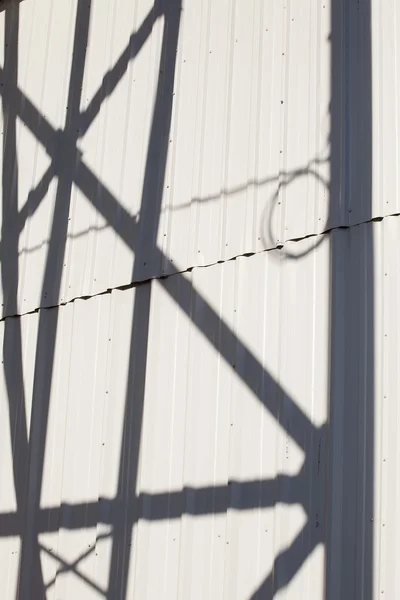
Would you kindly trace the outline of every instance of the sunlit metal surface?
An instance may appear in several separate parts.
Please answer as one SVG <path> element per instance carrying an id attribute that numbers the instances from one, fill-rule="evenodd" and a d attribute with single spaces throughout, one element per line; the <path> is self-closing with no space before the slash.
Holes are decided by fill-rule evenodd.
<path id="1" fill-rule="evenodd" d="M 55 3 L 51 0 L 34 0 L 21 3 L 19 23 L 18 91 L 12 91 L 5 80 L 5 92 L 18 107 L 17 133 L 19 205 L 22 213 L 18 248 L 20 275 L 18 312 L 28 312 L 41 304 L 53 305 L 125 284 L 261 250 L 333 227 L 368 221 L 372 210 L 366 209 L 362 189 L 362 167 L 367 165 L 361 153 L 342 174 L 345 194 L 335 194 L 330 205 L 330 99 L 331 13 L 329 2 L 247 2 L 191 2 L 183 5 L 173 81 L 171 126 L 169 132 L 158 122 L 155 135 L 168 136 L 168 154 L 165 174 L 151 172 L 152 188 L 143 189 L 153 108 L 159 74 L 170 68 L 160 63 L 163 30 L 162 1 L 152 10 L 152 0 L 92 1 L 90 32 L 85 53 L 79 109 L 66 121 L 77 1 Z M 398 84 L 394 47 L 399 20 L 393 2 L 376 3 L 374 73 L 374 92 L 376 153 L 372 217 L 400 212 L 397 174 Z M 58 178 L 68 157 L 73 182 L 61 290 L 49 286 L 45 300 L 40 293 L 47 255 Z M 159 218 L 139 219 L 140 207 L 158 184 L 162 187 Z M 361 23 L 351 37 L 361 53 L 353 59 L 363 66 L 363 14 L 354 2 L 354 15 Z M 354 84 L 353 99 L 361 115 L 365 100 L 358 85 Z M 134 264 L 133 244 L 147 259 Z M 339 95 L 345 103 L 346 90 L 342 81 Z M 356 65 L 350 75 L 355 82 L 360 70 Z M 119 208 L 110 204 L 110 195 L 118 201 Z M 14 311 L 5 298 L 7 314 Z M 349 127 L 359 132 L 353 119 Z"/>
<path id="2" fill-rule="evenodd" d="M 398 13 L 394 2 L 278 2 L 147 0 L 93 1 L 11 0 L 1 15 L 2 200 L 1 265 L 3 355 L 0 397 L 0 596 L 6 598 L 259 598 L 371 600 L 400 596 L 396 576 L 396 442 L 398 262 L 398 106 L 397 49 Z"/>

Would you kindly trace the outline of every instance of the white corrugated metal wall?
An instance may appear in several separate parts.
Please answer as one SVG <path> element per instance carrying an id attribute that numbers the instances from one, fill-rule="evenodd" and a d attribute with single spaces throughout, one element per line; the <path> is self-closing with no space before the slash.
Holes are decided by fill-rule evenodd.
<path id="1" fill-rule="evenodd" d="M 398 146 L 398 41 L 400 13 L 395 1 L 250 0 L 70 0 L 1 1 L 0 86 L 2 125 L 1 331 L 3 350 L 0 383 L 0 597 L 7 599 L 201 599 L 372 600 L 399 597 L 397 485 L 398 304 L 400 300 Z"/>

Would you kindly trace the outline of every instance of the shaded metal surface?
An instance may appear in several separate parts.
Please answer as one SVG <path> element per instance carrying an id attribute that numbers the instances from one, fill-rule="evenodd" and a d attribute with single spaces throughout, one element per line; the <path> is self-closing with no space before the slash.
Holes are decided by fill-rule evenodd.
<path id="1" fill-rule="evenodd" d="M 355 2 L 348 21 L 335 34 L 345 53 L 352 44 L 349 64 L 337 82 L 336 96 L 345 107 L 350 92 L 352 106 L 358 106 L 358 117 L 341 112 L 342 121 L 334 126 L 347 129 L 348 137 L 343 139 L 340 193 L 330 194 L 331 11 L 329 2 L 265 2 L 238 0 L 234 2 L 191 2 L 183 5 L 173 84 L 173 101 L 170 131 L 158 130 L 159 140 L 168 135 L 168 157 L 165 174 L 155 170 L 151 178 L 162 197 L 160 218 L 140 218 L 141 200 L 148 204 L 154 191 L 147 186 L 142 192 L 157 78 L 167 67 L 160 61 L 163 30 L 163 2 L 117 0 L 111 4 L 93 0 L 85 57 L 81 55 L 82 89 L 78 110 L 65 126 L 77 2 L 55 3 L 50 0 L 35 0 L 20 4 L 17 91 L 13 91 L 0 70 L 2 85 L 19 112 L 16 140 L 18 159 L 18 204 L 20 211 L 18 314 L 45 305 L 49 306 L 130 283 L 272 247 L 292 239 L 398 212 L 398 92 L 397 61 L 398 11 L 394 2 L 373 3 L 372 16 L 374 84 L 374 190 L 372 206 L 367 208 L 362 183 L 363 171 L 371 162 L 362 150 L 365 93 L 359 82 L 368 55 L 363 34 L 366 12 Z M 49 282 L 45 297 L 40 293 L 48 251 L 58 178 L 68 165 L 72 182 L 65 253 L 60 290 Z M 7 314 L 16 313 L 8 297 L 4 299 Z M 3 134 L 7 135 L 7 123 L 3 122 Z M 346 37 L 346 27 L 353 33 Z"/>
<path id="2" fill-rule="evenodd" d="M 400 236 L 400 218 L 393 218 L 327 234 L 320 245 L 299 262 L 284 260 L 281 250 L 264 253 L 166 279 L 68 304 L 59 309 L 40 507 L 35 521 L 47 598 L 98 597 L 106 593 L 110 571 L 112 530 L 122 523 L 125 534 L 123 547 L 133 546 L 128 568 L 127 598 L 250 598 L 282 552 L 264 597 L 283 586 L 286 598 L 324 598 L 324 545 L 340 548 L 344 535 L 349 545 L 356 544 L 370 527 L 375 535 L 374 571 L 388 598 L 399 594 L 396 570 L 397 491 L 391 473 L 397 472 L 397 456 L 395 400 L 398 386 L 398 298 L 400 286 L 397 255 L 390 251 Z M 121 463 L 125 477 L 129 478 L 137 405 L 134 391 L 127 421 L 125 405 L 128 371 L 137 369 L 138 356 L 128 359 L 133 306 L 148 296 L 152 287 L 143 419 L 138 478 L 134 489 L 127 488 L 123 498 L 117 498 Z M 377 483 L 375 514 L 366 514 L 365 450 L 371 425 L 365 418 L 368 379 L 366 355 L 371 340 L 365 339 L 364 353 L 352 352 L 355 332 L 367 313 L 368 274 L 363 267 L 371 239 L 375 245 L 375 342 L 376 446 L 374 461 Z M 0 565 L 1 596 L 10 599 L 15 591 L 20 549 L 18 520 L 13 486 L 7 408 L 2 382 L 1 406 Z M 49 332 L 56 309 L 44 309 L 39 313 L 12 319 L 11 331 L 22 330 L 25 402 L 29 428 L 32 399 L 41 391 L 33 386 L 34 361 L 46 361 L 45 338 L 35 354 L 39 317 Z M 332 429 L 327 430 L 329 395 L 329 260 L 331 243 L 339 248 L 335 293 L 345 310 L 335 315 L 332 326 L 344 343 L 336 348 L 336 394 L 330 399 L 333 406 Z M 346 569 L 342 561 L 330 593 L 345 585 Z M 350 496 L 353 456 L 357 466 L 359 494 Z M 343 528 L 352 504 L 357 516 L 350 533 Z M 325 497 L 335 491 L 335 510 L 327 513 Z M 300 533 L 301 544 L 294 553 L 284 553 Z M 353 389 L 351 398 L 342 395 L 341 380 Z M 350 569 L 355 586 L 359 588 L 358 570 Z M 332 473 L 328 472 L 328 446 L 331 450 Z M 369 566 L 360 555 L 361 571 Z M 354 278 L 353 264 L 359 265 L 358 276 Z M 120 449 L 124 430 L 129 431 Z"/>

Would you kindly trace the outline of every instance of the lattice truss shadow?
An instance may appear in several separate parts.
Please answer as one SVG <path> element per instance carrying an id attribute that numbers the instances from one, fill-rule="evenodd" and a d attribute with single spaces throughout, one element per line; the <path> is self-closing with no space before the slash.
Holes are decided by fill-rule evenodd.
<path id="1" fill-rule="evenodd" d="M 42 288 L 42 297 L 50 285 L 59 292 L 67 234 L 71 189 L 74 183 L 135 254 L 135 265 L 145 258 L 136 247 L 139 226 L 147 219 L 159 215 L 166 164 L 168 137 L 171 119 L 174 76 L 181 12 L 181 0 L 157 0 L 137 31 L 133 33 L 118 60 L 105 76 L 100 87 L 85 110 L 80 110 L 91 7 L 90 0 L 78 0 L 73 52 L 65 127 L 57 132 L 18 87 L 18 6 L 13 6 L 5 13 L 5 50 L 4 67 L 0 69 L 4 122 L 3 161 L 17 165 L 16 120 L 20 119 L 29 129 L 51 158 L 51 163 L 39 183 L 30 193 L 24 206 L 19 210 L 15 169 L 3 169 L 2 281 L 4 294 L 17 314 L 18 264 L 18 240 L 26 221 L 40 205 L 54 177 L 58 179 L 52 228 Z M 277 502 L 301 504 L 307 516 L 305 525 L 292 543 L 275 558 L 273 567 L 252 597 L 269 597 L 290 581 L 316 546 L 323 541 L 324 522 L 319 523 L 308 482 L 316 467 L 316 449 L 326 443 L 326 425 L 316 428 L 291 398 L 287 396 L 250 350 L 242 343 L 184 275 L 177 275 L 182 293 L 203 306 L 201 324 L 170 286 L 163 286 L 225 361 L 231 360 L 226 348 L 239 348 L 247 368 L 237 365 L 236 374 L 272 415 L 276 415 L 276 403 L 284 401 L 290 416 L 290 424 L 279 423 L 304 453 L 305 457 L 301 470 L 294 476 L 279 475 L 271 480 L 232 481 L 229 485 L 192 490 L 201 499 L 200 506 L 213 506 L 212 510 L 194 514 L 224 513 L 231 507 L 241 510 L 274 506 Z M 15 380 L 23 381 L 21 327 L 17 319 L 19 341 L 15 344 L 15 329 L 10 333 L 10 319 L 4 320 L 4 368 L 9 405 L 13 466 L 17 511 L 0 515 L 0 531 L 7 536 L 19 536 L 22 541 L 18 595 L 22 598 L 28 597 L 32 584 L 43 598 L 54 580 L 45 585 L 41 571 L 40 553 L 49 551 L 39 543 L 39 534 L 58 530 L 62 507 L 48 508 L 40 506 L 47 421 L 42 416 L 48 414 L 58 316 L 58 309 L 53 309 L 51 333 L 46 325 L 46 373 L 42 372 L 43 359 L 35 363 L 30 441 L 24 400 L 21 389 L 16 390 Z M 139 219 L 132 217 L 84 162 L 76 144 L 96 118 L 105 99 L 113 92 L 133 59 L 140 51 L 158 19 L 163 19 L 163 33 L 160 69 L 147 154 L 147 160 Z M 154 514 L 149 519 L 178 519 L 186 512 L 184 499 L 189 490 L 162 494 L 133 496 L 137 476 L 141 417 L 135 426 L 136 446 L 132 450 L 131 460 L 134 465 L 128 477 L 121 464 L 116 498 L 68 506 L 71 521 L 76 529 L 94 526 L 101 520 L 111 526 L 112 548 L 108 590 L 103 590 L 79 570 L 79 565 L 95 548 L 90 548 L 70 564 L 53 554 L 60 566 L 58 572 L 70 571 L 107 598 L 125 598 L 130 554 L 126 540 L 137 519 L 139 505 L 150 498 Z M 136 414 L 143 417 L 144 375 L 138 379 L 138 372 L 146 369 L 147 334 L 139 341 L 143 364 L 128 376 L 124 423 L 128 422 L 132 408 L 130 400 L 135 389 Z M 135 353 L 139 323 L 142 334 L 148 331 L 150 292 L 134 310 L 130 353 Z M 273 384 L 276 393 L 274 398 L 260 395 L 259 386 L 248 374 L 261 372 L 267 390 Z M 39 319 L 36 357 L 45 334 L 42 310 Z M 17 462 L 29 465 L 28 483 L 17 469 Z M 122 524 L 112 516 L 123 507 L 128 518 Z M 213 335 L 217 329 L 225 340 L 224 348 L 220 348 Z M 152 250 L 160 259 L 164 257 L 161 250 L 153 246 Z M 122 449 L 126 443 L 128 433 L 124 427 Z M 34 392 L 40 379 L 40 396 Z M 240 497 L 239 505 L 235 506 L 235 498 Z M 136 274 L 134 267 L 132 276 L 134 282 Z"/>

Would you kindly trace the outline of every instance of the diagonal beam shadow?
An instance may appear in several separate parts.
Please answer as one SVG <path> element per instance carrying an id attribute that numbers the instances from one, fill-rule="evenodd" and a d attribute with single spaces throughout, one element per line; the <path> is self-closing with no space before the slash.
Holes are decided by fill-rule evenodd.
<path id="1" fill-rule="evenodd" d="M 61 222 L 60 217 L 56 221 L 56 217 L 60 214 L 56 209 L 55 213 L 55 218 L 53 224 L 53 231 L 56 232 L 64 224 L 64 228 L 68 220 L 65 217 L 68 216 L 68 200 L 71 191 L 70 187 L 73 179 L 72 174 L 68 173 L 65 180 L 66 186 L 67 195 L 66 202 L 62 204 L 64 204 L 64 217 L 61 214 Z M 39 194 L 31 195 L 30 200 L 34 197 L 35 208 L 38 206 L 41 200 L 40 194 L 41 190 L 46 191 L 46 187 L 48 187 L 48 183 L 51 179 L 53 174 L 54 168 L 52 163 L 50 168 L 46 173 L 43 179 L 38 188 Z M 50 371 L 47 377 L 44 377 L 44 380 L 48 382 L 48 386 L 50 385 L 51 377 L 52 365 L 52 361 L 54 358 L 54 342 L 55 334 L 57 327 L 57 317 L 56 321 L 53 325 L 53 330 L 50 341 L 47 344 L 47 351 L 50 344 L 50 356 L 51 354 L 50 363 Z M 44 452 L 45 433 L 41 435 L 36 434 L 36 442 L 40 445 L 42 445 Z M 27 215 L 32 211 L 32 206 L 27 203 L 24 208 Z M 84 61 L 78 59 L 76 63 L 81 65 L 81 74 L 83 78 Z M 73 136 L 75 129 L 73 125 L 71 129 L 72 131 L 72 142 L 71 147 L 76 145 L 76 141 Z M 50 260 L 48 260 L 46 271 L 47 272 L 51 270 Z M 73 103 L 73 106 L 79 109 L 79 98 L 77 103 Z M 45 457 L 40 456 L 41 452 L 39 452 L 39 457 L 38 464 L 40 465 L 40 461 Z M 60 182 L 59 186 L 59 190 L 61 186 L 62 171 L 59 175 Z M 45 398 L 49 397 L 49 389 L 45 391 Z M 64 133 L 68 139 L 68 122 L 67 127 Z M 71 73 L 71 84 L 76 81 Z M 39 479 L 41 478 L 40 466 L 39 469 L 37 471 Z M 69 102 L 70 107 L 74 98 L 70 97 Z M 86 13 L 87 17 L 86 21 L 88 22 L 89 12 L 87 9 Z M 79 20 L 78 15 L 77 20 L 77 32 L 78 30 Z M 49 259 L 52 259 L 52 254 L 49 250 Z M 42 585 L 38 582 L 39 588 L 42 588 Z M 41 331 L 43 327 L 39 326 L 39 331 Z M 26 590 L 22 590 L 22 594 L 23 596 Z M 56 291 L 59 287 L 59 285 L 56 285 Z M 40 481 L 38 486 L 36 487 L 40 489 Z M 70 121 L 72 124 L 73 120 L 71 117 Z M 28 527 L 29 530 L 32 530 L 32 527 Z M 65 235 L 61 238 L 65 240 Z M 84 40 L 86 36 L 84 34 L 83 38 Z M 35 408 L 37 407 L 37 403 L 35 403 Z M 34 512 L 35 508 L 34 506 L 32 512 Z M 31 547 L 34 542 L 31 541 Z M 34 427 L 35 432 L 38 430 Z M 78 35 L 75 39 L 78 40 Z M 70 166 L 73 162 L 70 161 Z M 172 89 L 171 91 L 171 98 L 172 96 Z M 43 186 L 42 182 L 45 182 Z M 65 211 L 65 205 L 67 208 Z M 53 236 L 51 242 L 54 239 Z M 47 278 L 45 277 L 45 283 Z M 42 379 L 39 376 L 38 379 Z M 22 214 L 22 219 L 24 216 Z M 44 289 L 46 287 L 44 284 Z M 38 337 L 40 340 L 40 335 Z M 17 236 L 14 237 L 17 239 Z M 27 572 L 27 569 L 24 571 Z M 35 553 L 35 555 L 39 553 Z M 40 490 L 39 495 L 40 497 Z M 61 258 L 62 261 L 62 255 Z"/>
<path id="2" fill-rule="evenodd" d="M 158 19 L 168 13 L 169 11 L 162 7 L 164 1 L 156 0 L 153 6 L 143 21 L 140 27 L 137 31 L 133 32 L 126 47 L 123 51 L 115 64 L 106 74 L 103 79 L 101 86 L 94 95 L 89 105 L 80 115 L 79 124 L 80 138 L 86 133 L 100 111 L 105 100 L 113 93 L 126 71 L 130 63 L 139 53 L 152 31 L 153 26 Z M 171 6 L 177 5 L 176 0 L 172 0 Z"/>
<path id="3" fill-rule="evenodd" d="M 313 429 L 313 427 L 305 416 L 301 412 L 295 404 L 288 399 L 292 413 L 292 408 L 295 415 L 295 425 L 292 430 L 299 431 L 297 426 L 300 422 L 302 424 L 301 431 L 302 435 L 293 436 L 302 448 L 305 444 L 305 440 L 309 435 L 309 428 Z M 128 239 L 126 239 L 126 234 L 122 231 L 120 231 L 121 227 L 119 223 L 117 233 L 127 240 L 133 251 L 134 247 L 134 243 L 132 241 L 132 231 L 131 227 L 127 228 L 130 229 L 129 234 L 130 234 Z M 86 175 L 85 180 L 89 174 L 89 180 L 94 179 L 98 189 L 98 183 L 95 177 L 81 162 L 78 168 L 78 172 L 84 168 L 83 174 Z M 251 366 L 260 366 L 256 358 L 247 351 L 245 351 L 246 358 L 250 358 L 250 362 Z M 113 204 L 117 205 L 118 209 L 121 210 L 119 203 L 110 195 L 112 202 L 106 209 L 105 212 L 111 208 L 111 212 L 115 214 L 115 208 Z M 233 341 L 235 337 L 233 333 L 229 331 L 229 328 L 225 325 L 224 332 L 231 336 Z M 210 316 L 215 317 L 218 323 L 219 318 L 212 310 L 210 306 Z M 182 279 L 185 283 L 182 285 L 185 287 L 190 286 L 190 284 L 183 276 Z M 246 380 L 246 376 L 244 372 L 240 373 L 240 369 L 237 374 Z M 40 127 L 41 132 L 42 131 L 48 130 L 47 125 L 44 129 Z M 247 380 L 246 382 L 252 390 L 251 383 Z M 211 332 L 208 332 L 208 336 L 211 340 L 212 335 Z M 129 219 L 128 223 L 131 223 L 133 221 L 129 215 Z M 51 144 L 46 143 L 47 150 Z M 266 377 L 271 379 L 273 381 L 271 377 L 266 373 Z M 160 259 L 164 257 L 161 252 L 160 254 Z M 104 199 L 103 195 L 101 204 L 103 205 Z M 257 395 L 257 390 L 253 388 L 253 390 Z M 28 106 L 31 111 L 33 106 Z M 271 411 L 271 406 L 266 405 Z M 202 301 L 200 296 L 196 296 L 201 300 L 198 301 Z M 197 294 L 191 290 L 192 294 Z M 187 306 L 187 312 L 190 310 Z M 288 432 L 293 435 L 294 432 Z M 81 189 L 86 186 L 82 185 Z M 103 187 L 102 191 L 105 191 Z M 113 215 L 108 215 L 111 217 Z M 38 122 L 40 123 L 40 119 Z M 81 182 L 82 184 L 85 182 Z"/>
<path id="4" fill-rule="evenodd" d="M 79 153 L 76 149 L 76 168 L 74 176 L 74 183 L 93 205 L 130 249 L 134 252 L 139 227 L 136 217 L 132 217 L 107 188 L 96 177 L 83 160 L 79 160 Z M 301 431 L 306 433 L 311 423 L 307 417 L 294 401 L 287 397 L 287 401 L 290 406 L 290 411 Z M 40 113 L 36 114 L 32 124 L 29 115 L 23 111 L 17 114 L 34 134 L 39 133 L 34 124 L 40 120 Z M 254 365 L 260 364 L 258 360 L 248 349 L 243 348 L 247 360 Z M 208 303 L 204 301 L 205 308 L 207 309 L 212 320 L 218 322 L 220 318 Z M 153 252 L 157 261 L 163 261 L 167 258 L 159 248 L 155 248 Z M 294 441 L 303 447 L 305 438 L 292 431 Z M 253 382 L 245 380 L 245 376 L 243 372 L 240 376 L 244 378 L 246 384 L 257 394 Z M 176 274 L 182 279 L 184 287 L 191 287 L 189 282 L 182 274 Z M 224 330 L 234 341 L 235 335 L 224 323 Z M 47 149 L 52 146 L 46 136 L 45 140 L 39 139 Z M 168 288 L 163 281 L 166 290 L 173 297 L 177 292 Z M 197 297 L 199 302 L 204 302 L 199 292 L 191 291 Z M 51 129 L 51 137 L 53 140 L 57 133 L 54 129 Z M 267 398 L 263 404 L 269 409 Z M 189 313 L 189 306 L 184 312 Z M 267 378 L 271 378 L 270 374 L 266 373 Z M 24 97 L 19 91 L 20 99 Z M 58 168 L 54 174 L 59 175 Z M 0 68 L 0 76 L 4 72 Z M 211 330 L 207 338 L 212 336 Z"/>
<path id="5" fill-rule="evenodd" d="M 61 228 L 66 226 L 67 222 L 66 216 L 68 216 L 68 199 L 70 196 L 73 178 L 72 173 L 67 173 L 66 177 L 63 180 L 63 171 L 65 171 L 65 165 L 63 165 L 64 169 L 63 168 L 59 174 L 59 184 L 58 188 L 65 187 L 60 185 L 65 182 L 66 195 L 67 197 L 64 196 L 63 209 L 63 215 L 60 215 L 60 211 L 55 210 L 55 215 L 53 225 L 53 232 L 57 232 Z M 52 367 L 54 356 L 54 347 L 55 335 L 57 327 L 57 315 L 54 324 L 53 322 L 52 333 L 50 336 L 50 340 L 47 340 L 46 347 L 50 354 L 50 368 L 47 376 L 38 376 L 37 379 L 41 381 L 42 377 L 46 383 L 48 389 L 44 390 L 45 401 L 49 396 Z M 51 179 L 54 171 L 53 163 L 49 170 L 48 170 L 38 188 L 39 194 L 31 195 L 30 200 L 34 197 L 35 208 L 40 204 L 40 194 L 41 190 L 46 191 L 46 187 L 48 187 L 48 183 Z M 68 121 L 67 126 L 64 132 L 65 136 L 71 144 L 71 148 L 76 145 L 77 136 L 74 136 L 75 128 L 73 125 L 68 132 Z M 33 427 L 35 434 L 34 440 L 40 447 L 41 445 L 44 453 L 44 444 L 46 435 L 41 433 L 39 428 Z M 46 273 L 52 270 L 50 262 L 53 257 L 53 253 L 49 251 L 49 257 L 46 269 Z M 39 465 L 39 469 L 36 469 L 36 475 L 39 479 L 39 483 L 35 487 L 39 489 L 39 498 L 40 496 L 40 480 L 42 475 Z M 79 97 L 77 103 L 73 102 L 75 98 L 71 97 L 69 99 L 69 105 L 79 109 Z M 80 60 L 78 56 L 77 64 L 81 66 L 81 74 L 83 78 L 84 61 Z M 24 208 L 27 215 L 32 211 L 32 205 L 27 204 Z M 40 455 L 37 464 L 43 463 L 43 457 L 41 451 L 35 453 Z M 71 77 L 71 84 L 76 82 L 72 72 Z M 32 522 L 30 527 L 28 523 L 28 529 L 31 533 L 33 528 L 33 523 Z M 170 91 L 171 101 L 172 103 L 172 87 L 173 79 L 170 85 L 171 89 Z M 40 338 L 40 333 L 42 330 L 41 323 L 39 326 L 39 332 L 38 341 Z M 89 10 L 86 10 L 87 19 L 86 20 L 88 25 Z M 59 287 L 59 281 L 56 282 L 56 294 Z M 44 290 L 46 287 L 46 282 L 48 278 L 45 275 Z M 35 412 L 38 412 L 37 407 L 37 403 L 34 403 Z M 24 562 L 26 552 L 23 552 L 22 562 Z M 77 32 L 79 27 L 79 18 L 77 18 Z M 72 131 L 71 139 L 68 139 L 68 134 Z M 175 44 L 173 47 L 174 57 L 175 60 Z M 34 506 L 30 512 L 35 513 L 35 508 Z M 23 587 L 22 592 L 23 597 L 25 594 L 25 590 Z M 73 159 L 70 163 L 70 167 L 74 163 Z M 30 539 L 30 547 L 34 542 Z M 25 573 L 29 573 L 28 569 L 24 569 Z M 72 123 L 74 119 L 71 117 L 70 122 Z M 38 583 L 39 588 L 42 588 L 42 585 Z M 65 237 L 63 234 L 62 238 L 65 242 Z M 177 40 L 177 29 L 176 31 L 176 42 Z M 88 36 L 83 35 L 83 39 Z M 116 579 L 111 577 L 111 581 Z M 34 552 L 35 556 L 39 553 Z M 163 167 L 163 172 L 165 171 L 165 167 Z M 58 264 L 60 265 L 60 260 L 58 260 Z M 54 239 L 53 234 L 51 241 Z M 78 40 L 78 36 L 76 36 L 76 40 Z M 158 211 L 153 211 L 157 214 Z M 57 201 L 56 203 L 56 209 L 57 207 Z M 62 261 L 62 255 L 61 257 L 61 263 Z M 113 557 L 115 554 L 113 551 Z M 153 141 L 153 147 L 154 145 L 154 140 Z"/>
<path id="6" fill-rule="evenodd" d="M 254 357 L 252 358 L 255 360 L 256 360 Z M 93 175 L 93 177 L 94 177 L 94 176 Z M 218 318 L 218 317 L 217 316 L 217 318 Z"/>
<path id="7" fill-rule="evenodd" d="M 82 573 L 77 570 L 77 568 L 80 562 L 91 555 L 96 549 L 98 542 L 108 538 L 112 534 L 107 533 L 97 536 L 96 539 L 95 544 L 81 554 L 72 562 L 68 562 L 51 550 L 40 544 L 40 550 L 46 553 L 54 559 L 59 562 L 62 567 L 58 569 L 55 576 L 51 580 L 46 583 L 45 588 L 47 590 L 55 584 L 58 575 L 68 572 L 73 572 L 87 584 L 102 595 L 105 595 L 105 590 L 101 589 L 97 584 Z"/>
<path id="8" fill-rule="evenodd" d="M 116 63 L 105 76 L 101 85 L 95 94 L 86 110 L 80 114 L 78 124 L 79 138 L 83 137 L 97 116 L 105 99 L 112 94 L 125 73 L 130 63 L 139 53 L 146 40 L 151 33 L 153 25 L 162 14 L 158 7 L 154 6 L 149 12 L 138 31 L 132 33 L 128 44 Z M 57 171 L 54 162 L 54 157 L 60 132 L 65 139 L 68 131 L 54 131 L 48 120 L 41 114 L 37 110 L 29 100 L 21 94 L 17 87 L 17 81 L 15 81 L 16 94 L 14 99 L 16 103 L 15 112 L 20 115 L 24 110 L 32 116 L 36 114 L 38 116 L 36 138 L 42 140 L 47 139 L 50 145 L 46 146 L 47 151 L 53 156 L 52 162 L 34 189 L 30 191 L 26 202 L 15 219 L 18 224 L 21 232 L 28 217 L 33 215 L 48 191 L 49 186 Z M 7 76 L 0 66 L 0 73 Z M 9 9 L 8 14 L 12 14 Z"/>
<path id="9" fill-rule="evenodd" d="M 157 19 L 163 16 L 163 12 L 160 8 L 162 2 L 158 1 L 151 9 L 138 30 L 133 32 L 126 47 L 117 61 L 104 77 L 101 86 L 94 95 L 88 107 L 79 116 L 77 127 L 79 131 L 78 138 L 82 138 L 94 121 L 98 114 L 105 99 L 111 95 L 123 77 L 130 63 L 139 53 L 150 34 Z M 19 220 L 21 231 L 27 218 L 33 214 L 40 204 L 47 192 L 49 185 L 56 174 L 56 169 L 53 163 L 57 146 L 60 141 L 60 134 L 64 139 L 68 136 L 65 130 L 54 131 L 50 123 L 18 89 L 15 99 L 18 106 L 17 111 L 19 115 L 25 110 L 31 119 L 36 112 L 38 116 L 36 138 L 41 141 L 48 140 L 44 147 L 53 158 L 52 162 L 38 184 L 29 194 L 26 203 L 19 213 Z M 72 144 L 74 151 L 77 147 Z M 3 71 L 0 66 L 0 73 Z"/>
<path id="10" fill-rule="evenodd" d="M 231 351 L 238 345 L 238 352 L 243 356 L 243 360 L 236 365 L 236 373 L 246 384 L 272 414 L 276 416 L 279 404 L 283 399 L 287 407 L 287 412 L 291 418 L 290 423 L 283 426 L 300 447 L 305 449 L 311 437 L 318 435 L 317 431 L 304 414 L 299 408 L 261 365 L 256 357 L 239 341 L 229 327 L 192 286 L 191 282 L 183 275 L 179 275 L 179 286 L 168 286 L 169 279 L 162 280 L 162 285 L 203 334 L 229 364 L 233 364 L 234 358 Z M 87 196 L 94 199 L 93 203 L 114 228 L 118 227 L 117 231 L 130 247 L 135 248 L 131 240 L 132 232 L 137 225 L 127 213 L 123 229 L 113 218 L 116 213 L 116 201 L 108 190 L 102 185 L 100 195 L 93 197 L 91 192 L 99 183 L 87 167 L 80 163 L 76 175 L 76 183 Z M 276 387 L 276 392 L 269 397 L 259 398 L 259 381 L 254 375 L 258 370 L 266 380 L 265 388 Z M 224 340 L 224 349 L 217 347 L 215 333 L 219 327 L 221 331 L 221 336 Z M 191 305 L 194 302 L 202 307 L 196 314 L 202 314 L 201 323 L 191 311 Z M 192 302 L 186 304 L 181 300 L 192 296 Z M 157 249 L 155 251 L 163 258 L 162 252 Z M 126 221 L 132 224 L 126 228 Z M 325 438 L 325 433 L 321 432 L 321 437 Z M 121 206 L 120 210 L 125 211 Z"/>
<path id="11" fill-rule="evenodd" d="M 71 563 L 67 562 L 58 555 L 39 544 L 39 550 L 58 562 L 62 565 L 61 569 L 57 569 L 56 576 L 44 586 L 45 591 L 49 589 L 56 583 L 56 579 L 58 575 L 71 571 L 84 582 L 84 583 L 104 597 L 106 591 L 103 589 L 83 573 L 77 569 L 78 564 L 94 551 L 94 547 L 84 553 Z"/>

